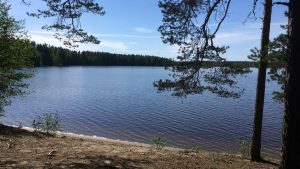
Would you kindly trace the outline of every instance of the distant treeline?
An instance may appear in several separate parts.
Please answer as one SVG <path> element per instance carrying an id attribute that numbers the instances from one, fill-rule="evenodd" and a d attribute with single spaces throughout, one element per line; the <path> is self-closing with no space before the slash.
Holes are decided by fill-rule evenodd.
<path id="1" fill-rule="evenodd" d="M 241 67 L 258 67 L 258 62 L 248 61 L 233 61 L 219 62 L 207 61 L 205 62 L 204 62 L 203 66 L 206 67 L 217 67 L 215 66 L 224 67 L 238 67 L 236 66 Z"/>
<path id="2" fill-rule="evenodd" d="M 34 57 L 34 66 L 93 66 L 162 66 L 169 65 L 173 60 L 161 57 L 153 56 L 136 55 L 116 54 L 104 52 L 79 51 L 74 51 L 60 47 L 56 47 L 45 44 L 40 44 L 32 43 L 36 49 L 36 57 Z"/>
<path id="3" fill-rule="evenodd" d="M 138 55 L 128 54 L 130 55 L 122 54 L 116 54 L 105 52 L 78 51 L 71 50 L 60 47 L 56 47 L 45 44 L 37 44 L 33 42 L 32 43 L 36 50 L 36 55 L 33 61 L 35 67 L 44 66 L 171 66 L 175 64 L 183 64 L 181 63 L 177 63 L 171 59 L 160 57 L 154 56 Z M 203 63 L 203 67 L 228 66 L 233 65 L 243 67 L 257 67 L 257 62 L 241 61 L 231 61 L 219 63 L 217 62 L 208 61 Z"/>
<path id="4" fill-rule="evenodd" d="M 224 61 L 220 62 L 212 61 L 203 61 L 202 66 L 200 66 L 204 68 L 219 67 L 233 67 L 238 68 L 236 67 L 243 68 L 253 68 L 258 67 L 258 62 L 250 61 Z M 186 66 L 184 65 L 189 65 L 191 66 L 195 64 L 199 64 L 200 63 L 192 62 L 172 62 L 171 61 L 170 66 L 174 65 L 174 64 L 178 66 L 179 65 Z"/>

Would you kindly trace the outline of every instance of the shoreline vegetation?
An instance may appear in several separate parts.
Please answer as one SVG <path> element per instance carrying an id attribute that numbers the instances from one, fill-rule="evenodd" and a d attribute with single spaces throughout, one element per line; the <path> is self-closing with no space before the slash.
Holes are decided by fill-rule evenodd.
<path id="1" fill-rule="evenodd" d="M 119 54 L 104 52 L 82 51 L 77 51 L 64 48 L 60 47 L 55 47 L 50 45 L 44 44 L 37 44 L 34 42 L 31 43 L 35 50 L 35 54 L 32 59 L 34 67 L 49 66 L 162 66 L 170 64 L 172 61 L 171 59 L 160 57 L 147 55 L 127 54 Z"/>
<path id="2" fill-rule="evenodd" d="M 238 154 L 207 152 L 199 150 L 198 151 L 168 147 L 158 150 L 151 145 L 147 144 L 109 139 L 98 137 L 89 136 L 60 132 L 53 136 L 50 136 L 40 132 L 35 132 L 30 128 L 21 128 L 10 126 L 0 125 L 0 158 L 0 168 L 75 168 L 107 168 L 111 169 L 122 168 L 131 168 L 135 169 L 142 168 L 186 168 L 225 169 L 229 168 L 233 169 L 248 168 L 269 169 L 276 168 L 278 161 L 270 159 L 271 162 L 266 162 L 262 163 L 252 162 Z"/>
<path id="3" fill-rule="evenodd" d="M 168 58 L 148 55 L 128 54 L 120 54 L 104 52 L 81 51 L 77 51 L 64 48 L 60 47 L 56 47 L 45 44 L 38 44 L 32 41 L 32 47 L 34 45 L 35 53 L 32 59 L 34 67 L 57 66 L 161 66 L 159 67 L 168 66 L 172 66 L 178 63 L 173 60 Z M 221 64 L 216 62 L 210 61 L 205 61 L 203 65 L 204 67 L 225 66 L 229 66 L 252 67 L 258 67 L 257 62 L 251 61 L 227 61 Z"/>

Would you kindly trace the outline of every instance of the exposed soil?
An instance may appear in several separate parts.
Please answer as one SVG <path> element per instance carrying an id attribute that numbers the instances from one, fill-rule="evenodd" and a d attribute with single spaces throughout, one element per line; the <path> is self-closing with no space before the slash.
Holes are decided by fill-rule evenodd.
<path id="1" fill-rule="evenodd" d="M 191 152 L 193 151 L 165 148 L 167 149 L 157 150 L 148 145 L 117 141 L 96 139 L 89 137 L 73 136 L 65 134 L 59 134 L 54 137 L 48 136 L 42 133 L 31 132 L 27 130 L 0 125 L 0 168 L 10 169 L 11 168 L 26 168 L 30 169 L 35 168 L 53 168 L 57 169 L 64 168 L 77 169 L 81 168 L 94 169 L 137 169 L 141 168 L 154 169 L 166 169 L 170 168 L 177 169 L 196 169 L 194 168 L 204 169 L 273 169 L 277 168 L 276 164 L 251 162 L 235 154 L 216 153 L 206 152 Z"/>

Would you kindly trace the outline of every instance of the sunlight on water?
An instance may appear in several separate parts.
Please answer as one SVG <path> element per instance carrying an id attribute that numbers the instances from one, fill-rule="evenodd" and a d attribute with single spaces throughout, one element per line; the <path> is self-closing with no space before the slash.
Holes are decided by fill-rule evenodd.
<path id="1" fill-rule="evenodd" d="M 239 146 L 238 140 L 251 138 L 256 82 L 256 70 L 247 77 L 239 79 L 239 86 L 245 89 L 244 95 L 238 99 L 230 99 L 220 98 L 209 93 L 181 98 L 172 97 L 169 92 L 158 93 L 152 84 L 156 80 L 168 77 L 166 72 L 163 68 L 141 67 L 54 67 L 50 68 L 39 68 L 35 77 L 29 81 L 31 94 L 24 97 L 16 98 L 11 106 L 6 108 L 5 117 L 0 119 L 3 123 L 16 125 L 20 123 L 31 128 L 32 118 L 47 112 L 58 112 L 62 122 L 62 131 L 69 132 L 138 142 L 149 143 L 153 135 L 159 135 L 166 139 L 168 146 L 187 148 L 199 146 L 204 150 L 223 151 L 238 151 Z M 267 82 L 263 134 L 263 142 L 264 151 L 279 156 L 283 105 L 272 101 L 272 91 L 280 88 L 275 82 Z"/>

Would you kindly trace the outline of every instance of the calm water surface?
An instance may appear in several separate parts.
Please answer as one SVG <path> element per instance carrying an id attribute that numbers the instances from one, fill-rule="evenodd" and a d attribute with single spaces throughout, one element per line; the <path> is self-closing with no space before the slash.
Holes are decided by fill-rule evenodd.
<path id="1" fill-rule="evenodd" d="M 38 68 L 35 77 L 29 80 L 31 93 L 25 97 L 15 98 L 11 106 L 6 108 L 5 117 L 0 118 L 0 122 L 8 124 L 21 124 L 31 127 L 33 118 L 47 112 L 58 112 L 62 122 L 62 131 L 132 141 L 148 143 L 151 137 L 159 135 L 164 138 L 168 146 L 187 148 L 200 146 L 202 150 L 223 151 L 238 151 L 239 147 L 238 139 L 251 139 L 257 72 L 256 70 L 247 77 L 239 79 L 239 85 L 246 90 L 240 99 L 229 99 L 221 98 L 209 93 L 191 96 L 182 99 L 171 96 L 169 92 L 158 93 L 152 84 L 156 80 L 168 77 L 166 72 L 163 68 L 141 67 L 53 67 L 50 68 Z M 280 87 L 273 82 L 268 82 L 266 94 L 263 133 L 263 150 L 270 154 L 279 155 L 283 106 L 272 100 L 272 92 Z"/>

